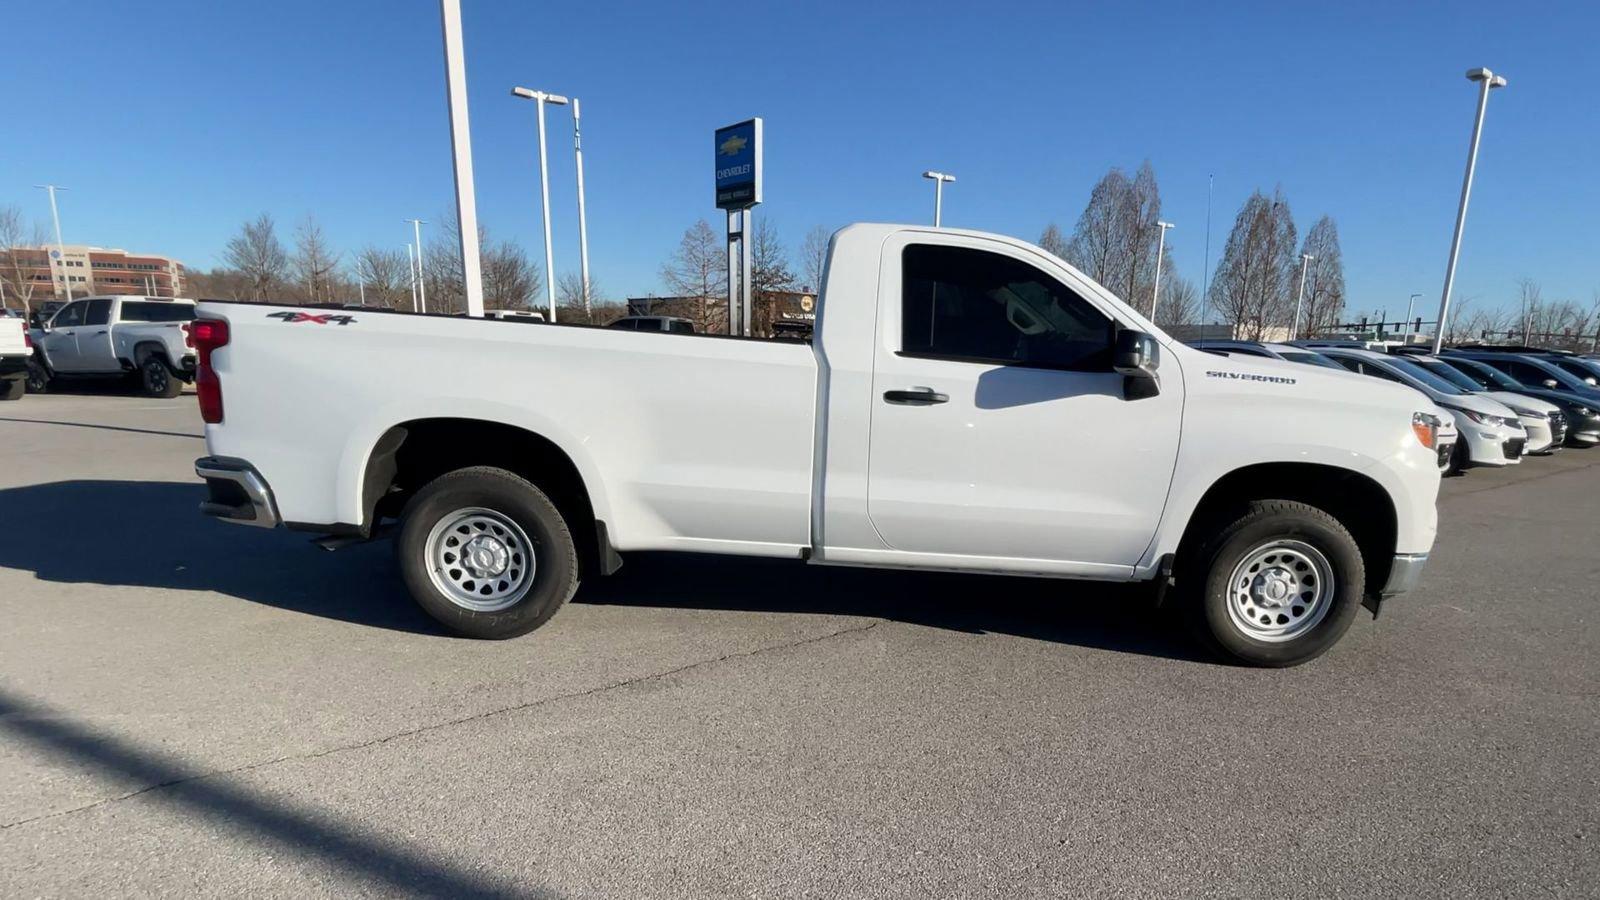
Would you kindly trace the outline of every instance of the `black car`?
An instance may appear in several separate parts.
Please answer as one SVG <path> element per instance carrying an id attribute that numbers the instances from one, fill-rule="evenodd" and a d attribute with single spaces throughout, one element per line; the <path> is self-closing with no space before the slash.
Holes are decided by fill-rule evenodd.
<path id="1" fill-rule="evenodd" d="M 1487 362 L 1448 352 L 1437 357 L 1438 361 L 1449 365 L 1487 390 L 1510 391 L 1554 403 L 1560 407 L 1567 420 L 1567 447 L 1590 447 L 1600 443 L 1600 399 L 1571 391 L 1537 385 L 1524 384 Z"/>

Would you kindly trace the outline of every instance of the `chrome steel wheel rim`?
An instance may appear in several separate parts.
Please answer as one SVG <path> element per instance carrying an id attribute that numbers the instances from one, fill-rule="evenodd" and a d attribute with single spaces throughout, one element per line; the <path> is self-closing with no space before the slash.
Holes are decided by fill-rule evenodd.
<path id="1" fill-rule="evenodd" d="M 424 549 L 430 576 L 435 586 L 454 604 L 474 612 L 496 612 L 513 606 L 523 598 L 534 584 L 536 561 L 532 543 L 521 526 L 503 514 L 486 508 L 472 507 L 454 511 L 441 518 L 429 532 Z"/>
<path id="2" fill-rule="evenodd" d="M 1336 586 L 1331 565 L 1323 553 L 1305 542 L 1293 540 L 1275 540 L 1251 549 L 1234 569 L 1228 585 L 1227 606 L 1230 619 L 1240 632 L 1253 639 L 1274 643 L 1292 640 L 1314 629 L 1327 615 Z"/>

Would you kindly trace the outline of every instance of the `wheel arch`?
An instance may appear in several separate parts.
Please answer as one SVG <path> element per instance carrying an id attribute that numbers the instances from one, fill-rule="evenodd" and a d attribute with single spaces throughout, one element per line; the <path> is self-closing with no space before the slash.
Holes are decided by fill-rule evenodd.
<path id="1" fill-rule="evenodd" d="M 602 575 L 614 570 L 621 562 L 612 548 L 604 518 L 597 514 L 597 504 L 591 486 L 574 458 L 553 439 L 521 426 L 491 420 L 454 417 L 432 417 L 407 420 L 385 429 L 370 449 L 363 467 L 360 488 L 361 528 L 369 533 L 381 518 L 398 516 L 411 496 L 425 484 L 444 473 L 471 466 L 495 466 L 517 474 L 540 488 L 568 521 L 586 569 L 595 566 Z"/>
<path id="2" fill-rule="evenodd" d="M 1326 511 L 1348 529 L 1362 552 L 1366 581 L 1364 593 L 1374 595 L 1384 586 L 1393 562 L 1399 521 L 1393 499 L 1379 482 L 1361 472 L 1325 463 L 1273 462 L 1249 465 L 1231 471 L 1217 479 L 1201 497 L 1191 513 L 1178 544 L 1179 561 L 1229 516 L 1250 501 L 1272 499 L 1299 501 Z"/>

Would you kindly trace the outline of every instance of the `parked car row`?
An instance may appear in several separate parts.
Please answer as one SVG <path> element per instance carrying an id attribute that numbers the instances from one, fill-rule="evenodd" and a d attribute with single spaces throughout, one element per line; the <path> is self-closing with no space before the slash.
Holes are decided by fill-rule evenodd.
<path id="1" fill-rule="evenodd" d="M 1246 341 L 1194 341 L 1194 347 L 1217 354 L 1265 357 L 1306 364 L 1335 367 L 1411 387 L 1432 402 L 1440 420 L 1454 425 L 1455 438 L 1449 440 L 1442 429 L 1438 445 L 1441 470 L 1453 474 L 1472 467 L 1517 465 L 1527 455 L 1549 455 L 1565 447 L 1590 447 L 1600 444 L 1600 361 L 1569 354 L 1526 347 L 1464 347 L 1447 349 L 1436 356 L 1417 346 L 1387 347 L 1355 341 L 1310 341 L 1275 344 Z"/>
<path id="2" fill-rule="evenodd" d="M 35 315 L 36 327 L 23 331 L 21 319 L 0 318 L 0 399 L 16 399 L 22 395 L 15 383 L 24 382 L 28 393 L 42 393 L 58 380 L 85 378 L 136 378 L 145 395 L 173 398 L 195 377 L 195 353 L 189 326 L 195 316 L 195 302 L 187 299 L 130 295 L 89 297 L 41 308 Z M 21 332 L 20 353 L 17 339 L 10 332 Z"/>

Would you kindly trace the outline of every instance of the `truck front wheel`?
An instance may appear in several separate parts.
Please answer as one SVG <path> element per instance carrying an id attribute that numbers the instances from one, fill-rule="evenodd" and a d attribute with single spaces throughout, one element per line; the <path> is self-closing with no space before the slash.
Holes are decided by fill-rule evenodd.
<path id="1" fill-rule="evenodd" d="M 429 615 L 458 635 L 484 639 L 505 639 L 528 633 L 545 623 L 575 593 L 579 582 L 579 563 L 574 541 L 562 514 L 538 487 L 509 471 L 491 467 L 472 467 L 444 474 L 423 487 L 408 504 L 396 545 L 403 578 L 412 597 Z"/>
<path id="2" fill-rule="evenodd" d="M 1346 528 L 1325 511 L 1301 502 L 1263 499 L 1252 503 L 1216 533 L 1190 562 L 1203 576 L 1198 596 L 1189 605 L 1200 634 L 1227 657 L 1244 664 L 1269 667 L 1295 666 L 1320 656 L 1344 635 L 1360 608 L 1365 581 L 1364 566 L 1359 547 Z"/>

